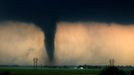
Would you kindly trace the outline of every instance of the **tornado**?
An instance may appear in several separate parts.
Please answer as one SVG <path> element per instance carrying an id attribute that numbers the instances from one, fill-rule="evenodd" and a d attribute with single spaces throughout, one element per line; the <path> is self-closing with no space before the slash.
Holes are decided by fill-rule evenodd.
<path id="1" fill-rule="evenodd" d="M 47 54 L 48 58 L 48 64 L 53 65 L 54 65 L 55 61 L 55 56 L 54 55 L 55 51 L 55 47 L 54 43 L 55 39 L 54 41 L 55 37 L 56 29 L 57 17 L 51 16 L 53 17 L 48 16 L 50 17 L 44 18 L 44 20 L 42 22 L 38 21 L 38 25 L 40 22 L 40 26 L 44 32 L 45 37 L 45 41 L 44 39 Z"/>
<path id="2" fill-rule="evenodd" d="M 47 23 L 49 24 L 46 30 L 45 31 L 45 38 L 46 36 L 45 41 L 47 53 L 49 59 L 48 60 L 50 64 L 54 64 L 55 60 L 54 54 L 55 50 L 54 43 L 55 36 L 56 26 L 56 20 L 51 20 Z"/>

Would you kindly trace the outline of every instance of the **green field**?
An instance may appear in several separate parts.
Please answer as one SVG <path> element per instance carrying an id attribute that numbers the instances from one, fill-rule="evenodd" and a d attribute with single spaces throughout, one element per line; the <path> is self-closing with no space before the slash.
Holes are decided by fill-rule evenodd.
<path id="1" fill-rule="evenodd" d="M 0 73 L 2 74 L 17 75 L 56 75 L 54 74 L 61 75 L 98 75 L 98 73 L 102 70 L 100 69 L 95 68 L 93 69 L 75 69 L 71 68 L 69 69 L 63 68 L 57 69 L 59 68 L 41 68 L 27 67 L 0 67 Z"/>
<path id="2" fill-rule="evenodd" d="M 13 67 L 9 66 L 11 67 L 7 67 L 3 66 L 5 67 L 0 67 L 0 75 L 98 75 L 105 67 L 98 68 L 94 67 L 91 67 L 87 69 L 83 69 L 77 68 L 77 69 L 73 67 L 69 68 L 71 67 L 67 68 L 62 68 L 58 67 L 54 68 L 50 67 Z M 134 70 L 134 68 L 130 67 L 118 67 L 119 69 L 125 71 L 127 74 L 130 73 L 131 70 Z"/>

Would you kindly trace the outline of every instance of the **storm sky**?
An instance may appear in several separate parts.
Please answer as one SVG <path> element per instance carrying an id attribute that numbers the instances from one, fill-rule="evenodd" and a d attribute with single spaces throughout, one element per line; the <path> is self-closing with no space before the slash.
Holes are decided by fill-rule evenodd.
<path id="1" fill-rule="evenodd" d="M 134 60 L 130 58 L 132 58 L 133 49 L 133 38 L 134 14 L 134 9 L 133 2 L 116 0 L 108 0 L 110 1 L 104 0 L 76 0 L 78 1 L 72 0 L 16 0 L 0 0 L 0 38 L 0 46 L 1 54 L 0 63 L 11 64 L 32 64 L 32 59 L 34 56 L 40 58 L 40 64 L 47 64 L 51 65 L 53 64 L 62 65 L 67 64 L 65 65 L 78 64 L 96 64 L 100 65 L 109 63 L 107 62 L 111 57 L 118 61 L 115 63 L 117 64 L 133 65 Z M 21 57 L 25 57 L 25 51 L 26 50 L 26 58 L 28 55 L 27 61 L 21 62 L 23 58 Z M 13 57 L 7 61 L 3 59 L 4 57 L 7 59 L 11 56 Z M 14 50 L 16 53 L 16 50 L 19 50 L 17 54 L 13 56 Z M 35 55 L 33 51 L 39 51 Z M 30 56 L 27 52 L 32 51 Z M 3 55 L 9 55 L 9 56 L 5 56 Z M 14 43 L 14 45 L 11 44 Z M 98 60 L 101 59 L 103 60 Z"/>
<path id="2" fill-rule="evenodd" d="M 46 54 L 45 48 L 44 45 L 44 34 L 41 29 L 36 26 L 33 24 L 26 23 L 14 22 L 4 22 L 0 24 L 0 64 L 9 65 L 7 64 L 12 65 L 31 65 L 33 62 L 33 58 L 37 57 L 40 60 L 39 63 L 44 63 L 44 61 L 43 60 Z"/>
<path id="3" fill-rule="evenodd" d="M 133 44 L 134 46 L 134 39 L 133 41 L 134 35 L 133 37 L 134 31 L 134 26 L 133 24 L 125 25 L 116 23 L 112 23 L 108 24 L 109 23 L 93 22 L 60 22 L 58 23 L 57 24 L 57 28 L 55 36 L 55 42 L 54 40 L 55 46 L 55 54 L 54 52 L 55 60 L 55 65 L 78 65 L 82 64 L 97 65 L 108 65 L 109 63 L 109 59 L 114 59 L 115 61 L 115 65 L 134 65 L 134 58 L 133 54 L 134 50 Z M 1 37 L 0 38 L 0 64 L 19 65 L 33 65 L 33 58 L 37 57 L 39 60 L 38 64 L 41 65 L 49 65 L 47 53 L 44 41 L 45 39 L 44 33 L 41 28 L 37 27 L 37 25 L 29 23 L 10 21 L 6 22 L 4 22 L 0 24 L 0 33 Z"/>
<path id="4" fill-rule="evenodd" d="M 134 35 L 133 37 L 134 31 L 134 25 L 132 24 L 126 25 L 114 23 L 107 24 L 107 23 L 88 22 L 74 22 L 76 23 L 68 22 L 62 22 L 58 24 L 56 36 L 55 45 L 57 61 L 57 64 L 64 64 L 68 65 L 71 64 L 76 65 L 82 64 L 101 65 L 108 65 L 109 63 L 109 59 L 114 59 L 116 65 L 134 65 L 134 61 L 133 56 L 134 49 L 133 44 L 134 46 L 134 39 L 133 41 Z"/>

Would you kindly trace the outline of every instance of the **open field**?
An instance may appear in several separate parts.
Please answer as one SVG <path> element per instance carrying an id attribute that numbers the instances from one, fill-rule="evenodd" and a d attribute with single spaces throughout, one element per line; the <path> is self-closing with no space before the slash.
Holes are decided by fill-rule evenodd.
<path id="1" fill-rule="evenodd" d="M 80 69 L 76 68 L 78 69 L 74 68 L 56 68 L 42 67 L 0 67 L 0 75 L 97 75 L 101 72 L 103 68 L 94 68 L 82 69 L 78 68 Z M 129 72 L 131 69 L 132 68 L 123 68 L 124 71 Z"/>
<path id="2" fill-rule="evenodd" d="M 54 74 L 63 75 L 75 75 L 73 74 L 78 75 L 82 75 L 80 74 L 85 75 L 98 75 L 98 74 L 101 70 L 96 68 L 92 69 L 78 69 L 68 68 L 70 69 L 64 68 L 58 68 L 60 69 L 56 68 L 48 68 L 36 67 L 38 68 L 30 67 L 0 67 L 0 73 L 3 74 L 7 74 L 11 75 L 9 74 L 14 75 L 56 75 Z"/>

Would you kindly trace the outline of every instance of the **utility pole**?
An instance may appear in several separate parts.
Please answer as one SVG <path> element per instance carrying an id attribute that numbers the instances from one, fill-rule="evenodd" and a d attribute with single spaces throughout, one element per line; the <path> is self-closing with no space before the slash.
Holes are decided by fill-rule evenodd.
<path id="1" fill-rule="evenodd" d="M 114 59 L 110 59 L 109 61 L 109 65 L 112 66 L 114 66 L 115 62 L 115 60 Z"/>
<path id="2" fill-rule="evenodd" d="M 38 58 L 36 57 L 33 58 L 34 67 L 37 68 L 38 60 Z"/>

